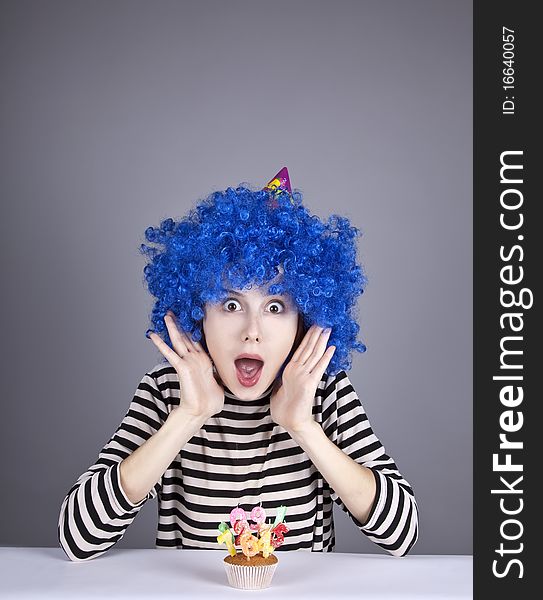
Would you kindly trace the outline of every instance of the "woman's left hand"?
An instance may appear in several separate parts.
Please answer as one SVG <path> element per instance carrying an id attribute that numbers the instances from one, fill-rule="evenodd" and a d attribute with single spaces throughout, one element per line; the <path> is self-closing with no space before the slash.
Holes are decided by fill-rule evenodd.
<path id="1" fill-rule="evenodd" d="M 316 325 L 312 325 L 309 329 L 289 362 L 284 369 L 281 382 L 276 382 L 270 401 L 270 407 L 272 420 L 289 432 L 297 432 L 313 422 L 312 408 L 317 387 L 335 351 L 335 346 L 326 347 L 331 330 L 326 330 Z"/>

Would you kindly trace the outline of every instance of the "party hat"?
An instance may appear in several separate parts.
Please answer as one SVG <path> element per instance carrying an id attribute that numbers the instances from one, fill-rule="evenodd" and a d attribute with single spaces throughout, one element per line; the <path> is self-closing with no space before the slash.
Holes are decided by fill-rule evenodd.
<path id="1" fill-rule="evenodd" d="M 263 189 L 266 190 L 270 190 L 274 192 L 280 189 L 286 191 L 290 194 L 292 192 L 291 188 L 289 175 L 287 167 L 283 167 L 266 185 Z"/>

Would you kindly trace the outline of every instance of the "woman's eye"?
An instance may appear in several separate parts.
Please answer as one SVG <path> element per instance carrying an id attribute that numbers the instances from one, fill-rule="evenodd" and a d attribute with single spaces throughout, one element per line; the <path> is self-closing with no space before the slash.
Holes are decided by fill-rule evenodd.
<path id="1" fill-rule="evenodd" d="M 223 307 L 229 312 L 235 312 L 238 306 L 239 307 L 240 306 L 238 301 L 234 299 L 229 299 L 224 302 Z"/>
<path id="2" fill-rule="evenodd" d="M 270 303 L 269 308 L 271 313 L 280 313 L 284 311 L 284 306 L 281 302 L 277 301 L 273 301 L 275 302 Z"/>

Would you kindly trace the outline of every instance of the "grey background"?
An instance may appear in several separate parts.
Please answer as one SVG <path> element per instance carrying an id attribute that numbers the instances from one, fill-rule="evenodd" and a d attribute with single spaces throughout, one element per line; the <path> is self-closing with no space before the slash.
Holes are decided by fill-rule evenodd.
<path id="1" fill-rule="evenodd" d="M 61 501 L 78 476 L 92 463 L 121 420 L 143 374 L 160 360 L 151 342 L 144 337 L 151 300 L 142 284 L 143 257 L 137 253 L 145 228 L 168 216 L 179 217 L 209 192 L 246 182 L 262 187 L 284 164 L 289 167 L 293 186 L 303 189 L 306 205 L 322 218 L 333 212 L 349 216 L 362 232 L 359 252 L 370 282 L 359 304 L 361 332 L 369 351 L 355 355 L 350 376 L 378 436 L 415 489 L 420 509 L 420 537 L 413 554 L 470 554 L 472 550 L 472 188 L 472 6 L 470 1 L 160 1 L 51 1 L 3 1 L 1 24 L 2 348 L 1 545 L 57 546 L 56 528 Z M 118 547 L 154 547 L 157 515 L 156 500 L 146 504 Z M 366 540 L 338 507 L 336 513 L 338 552 L 383 552 Z"/>

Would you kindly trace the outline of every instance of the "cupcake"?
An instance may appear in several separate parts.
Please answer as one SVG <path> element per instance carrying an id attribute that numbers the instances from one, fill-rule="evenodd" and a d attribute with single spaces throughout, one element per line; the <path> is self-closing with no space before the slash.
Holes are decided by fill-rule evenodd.
<path id="1" fill-rule="evenodd" d="M 230 512 L 230 528 L 225 522 L 221 522 L 218 528 L 220 533 L 217 537 L 217 542 L 226 544 L 229 554 L 223 559 L 228 581 L 231 587 L 243 589 L 262 589 L 270 586 L 278 561 L 273 552 L 284 542 L 284 534 L 289 531 L 284 521 L 286 506 L 280 506 L 277 510 L 277 515 L 273 524 L 267 523 L 265 510 L 260 506 L 255 506 L 250 513 L 250 524 L 246 512 L 238 506 Z M 242 551 L 237 550 L 238 545 Z"/>

